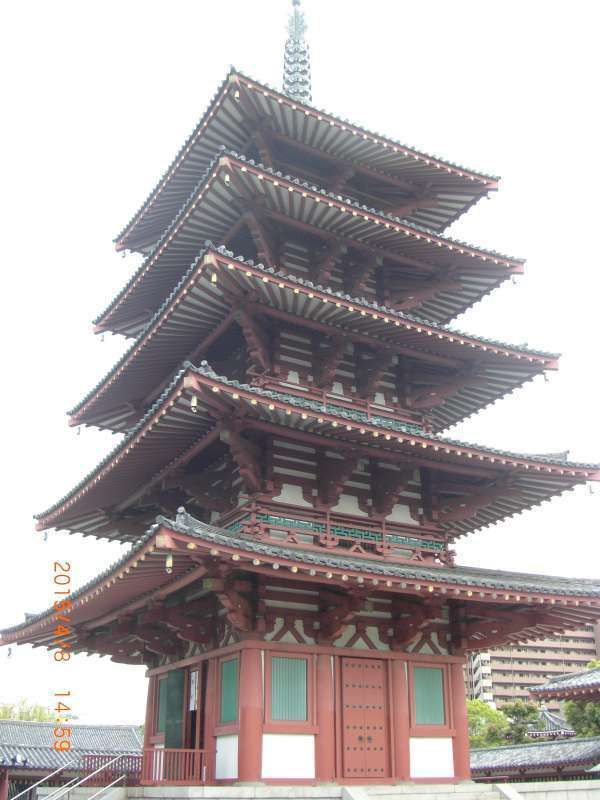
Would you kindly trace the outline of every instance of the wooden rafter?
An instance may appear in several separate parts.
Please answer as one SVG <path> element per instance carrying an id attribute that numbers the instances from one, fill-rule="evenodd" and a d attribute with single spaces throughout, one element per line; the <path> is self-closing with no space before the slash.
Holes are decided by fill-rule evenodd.
<path id="1" fill-rule="evenodd" d="M 502 497 L 509 497 L 513 500 L 521 496 L 521 492 L 511 487 L 510 480 L 500 480 L 494 485 L 475 493 L 466 495 L 447 501 L 440 501 L 435 514 L 436 519 L 440 524 L 464 520 L 472 516 L 481 508 Z"/>
<path id="2" fill-rule="evenodd" d="M 403 311 L 411 310 L 441 292 L 459 292 L 463 291 L 464 287 L 462 283 L 455 279 L 438 279 L 429 281 L 424 285 L 399 289 L 389 288 L 386 293 L 386 299 L 397 309 Z"/>
<path id="3" fill-rule="evenodd" d="M 489 382 L 485 379 L 477 376 L 477 364 L 470 364 L 469 366 L 458 371 L 448 379 L 442 382 L 438 382 L 424 389 L 413 390 L 407 394 L 406 400 L 410 408 L 417 410 L 432 408 L 444 403 L 448 397 L 456 394 L 465 388 L 470 387 L 487 386 Z"/>

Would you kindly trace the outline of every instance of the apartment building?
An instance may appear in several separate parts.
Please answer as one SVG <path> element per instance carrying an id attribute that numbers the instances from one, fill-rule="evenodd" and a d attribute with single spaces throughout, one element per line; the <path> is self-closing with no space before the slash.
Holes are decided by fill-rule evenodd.
<path id="1" fill-rule="evenodd" d="M 600 624 L 580 629 L 566 632 L 560 636 L 497 648 L 472 654 L 467 662 L 466 677 L 468 697 L 472 699 L 480 699 L 498 708 L 517 700 L 530 701 L 529 688 L 544 683 L 552 677 L 585 669 L 587 662 L 600 657 Z M 549 700 L 545 705 L 551 711 L 558 711 L 560 707 L 559 701 Z"/>

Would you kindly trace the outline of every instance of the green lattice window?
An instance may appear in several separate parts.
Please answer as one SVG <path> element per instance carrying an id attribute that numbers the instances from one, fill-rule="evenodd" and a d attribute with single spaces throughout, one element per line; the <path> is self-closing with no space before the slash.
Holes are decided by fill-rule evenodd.
<path id="1" fill-rule="evenodd" d="M 413 674 L 415 721 L 415 725 L 441 725 L 445 724 L 444 677 L 442 668 L 422 667 L 414 667 Z"/>
<path id="2" fill-rule="evenodd" d="M 307 659 L 279 657 L 274 656 L 271 661 L 271 717 L 273 721 L 307 721 Z"/>
<path id="3" fill-rule="evenodd" d="M 229 723 L 236 722 L 238 717 L 238 698 L 239 664 L 238 659 L 236 658 L 221 662 L 220 689 L 220 723 Z"/>
<path id="4" fill-rule="evenodd" d="M 166 724 L 167 702 L 167 678 L 161 678 L 158 683 L 158 702 L 157 704 L 158 710 L 156 726 L 156 733 L 164 733 Z"/>

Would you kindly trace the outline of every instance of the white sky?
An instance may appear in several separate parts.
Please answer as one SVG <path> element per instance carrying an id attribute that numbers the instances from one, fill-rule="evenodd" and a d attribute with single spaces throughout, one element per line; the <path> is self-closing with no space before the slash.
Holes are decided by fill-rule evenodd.
<path id="1" fill-rule="evenodd" d="M 68 429 L 65 413 L 105 373 L 125 347 L 123 339 L 93 337 L 90 322 L 128 278 L 137 261 L 116 255 L 111 241 L 141 203 L 197 121 L 231 63 L 259 79 L 279 86 L 289 0 L 118 0 L 14 0 L 1 5 L 0 65 L 4 79 L 0 141 L 0 211 L 3 224 L 3 389 L 0 395 L 3 429 L 3 577 L 0 600 L 0 629 L 50 605 L 53 560 L 70 559 L 78 586 L 119 557 L 122 547 L 52 532 L 46 541 L 33 531 L 32 515 L 61 497 L 117 440 L 108 434 Z M 369 0 L 305 0 L 313 59 L 313 96 L 317 105 L 459 163 L 504 176 L 499 194 L 482 202 L 449 232 L 458 237 L 528 259 L 526 275 L 515 286 L 500 289 L 458 320 L 462 329 L 563 353 L 562 368 L 546 385 L 542 378 L 451 432 L 473 442 L 523 451 L 552 452 L 570 449 L 573 460 L 600 461 L 597 400 L 598 230 L 598 5 L 586 0 L 487 0 Z M 459 543 L 459 562 L 494 568 L 599 577 L 600 486 L 594 496 L 582 489 Z M 116 665 L 104 658 L 79 656 L 70 664 L 54 665 L 51 654 L 23 647 L 0 651 L 0 702 L 25 697 L 46 704 L 55 691 L 72 690 L 74 712 L 82 722 L 142 722 L 145 702 L 144 668 Z"/>

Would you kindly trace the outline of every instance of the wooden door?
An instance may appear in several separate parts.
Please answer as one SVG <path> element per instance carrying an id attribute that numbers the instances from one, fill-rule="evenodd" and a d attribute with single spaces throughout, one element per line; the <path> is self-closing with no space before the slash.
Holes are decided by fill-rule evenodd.
<path id="1" fill-rule="evenodd" d="M 385 662 L 374 659 L 342 658 L 342 727 L 343 773 L 345 778 L 384 778 L 388 776 L 388 737 L 386 707 L 386 681 Z"/>

